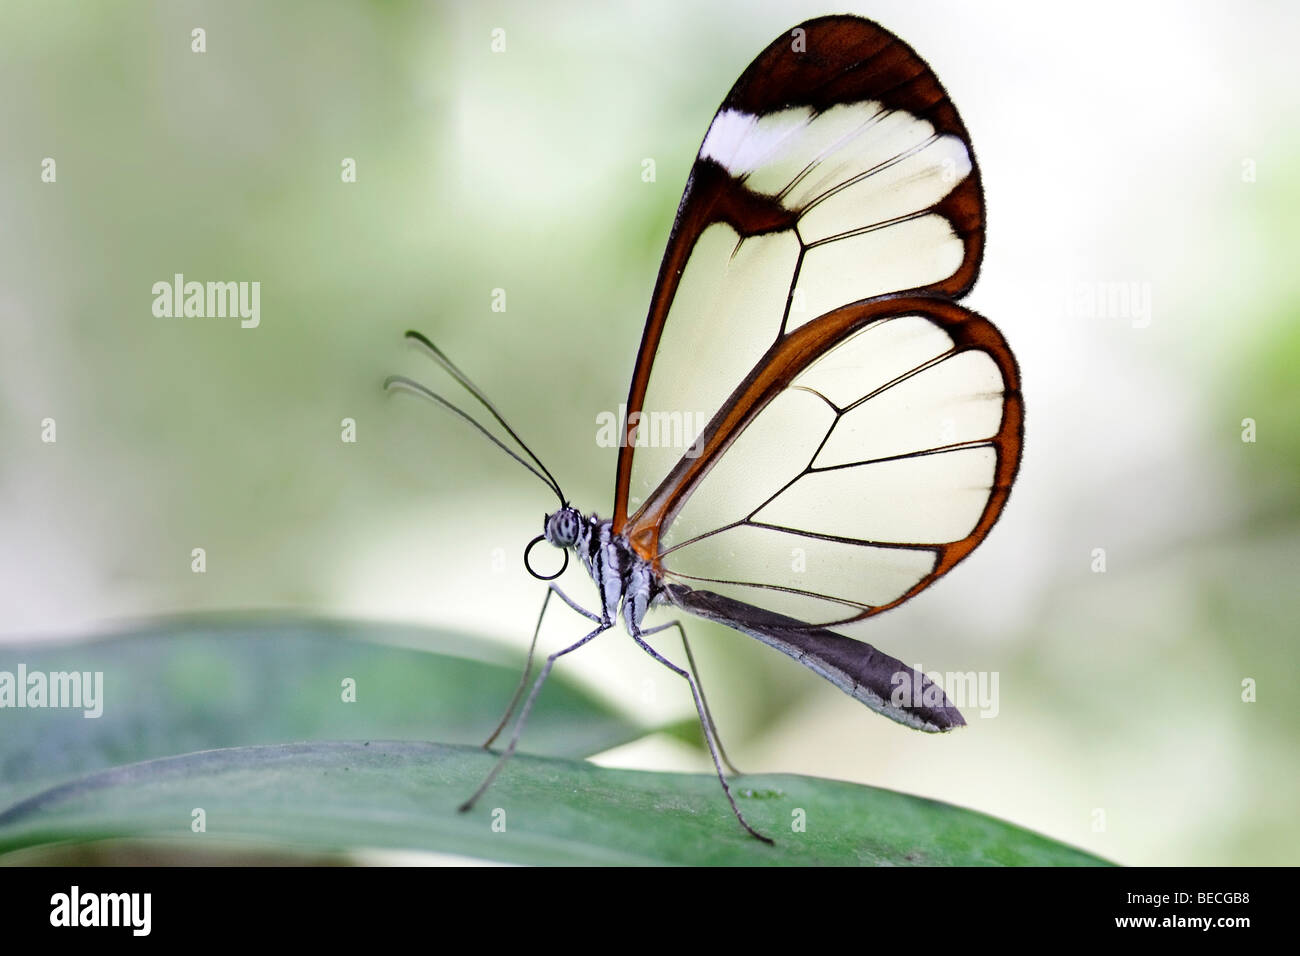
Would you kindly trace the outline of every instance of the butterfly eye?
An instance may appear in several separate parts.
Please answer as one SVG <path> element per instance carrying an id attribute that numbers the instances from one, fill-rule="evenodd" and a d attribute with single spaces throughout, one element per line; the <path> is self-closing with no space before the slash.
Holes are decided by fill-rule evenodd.
<path id="1" fill-rule="evenodd" d="M 579 528 L 579 519 L 574 509 L 562 509 L 549 517 L 545 528 L 547 541 L 557 547 L 563 548 L 572 546 L 577 540 Z"/>

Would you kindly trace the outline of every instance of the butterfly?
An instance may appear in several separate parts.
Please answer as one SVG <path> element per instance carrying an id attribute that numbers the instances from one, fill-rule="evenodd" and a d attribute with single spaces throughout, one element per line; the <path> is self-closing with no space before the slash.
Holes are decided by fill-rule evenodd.
<path id="1" fill-rule="evenodd" d="M 533 679 L 538 625 L 518 689 L 486 748 L 519 711 L 512 737 L 485 782 L 461 809 L 472 807 L 514 752 L 524 723 L 553 664 L 622 621 L 637 646 L 688 684 L 718 778 L 736 819 L 752 836 L 769 843 L 740 813 L 722 765 L 735 771 L 721 746 L 681 620 L 644 627 L 650 608 L 666 606 L 734 628 L 788 655 L 877 712 L 919 731 L 944 732 L 965 723 L 943 690 L 919 672 L 861 640 L 863 622 L 912 598 L 954 568 L 987 536 L 1007 501 L 1021 458 L 1024 413 L 1017 362 L 1004 338 L 990 322 L 958 302 L 975 283 L 983 252 L 985 213 L 979 173 L 966 127 L 930 67 L 903 41 L 872 21 L 848 15 L 809 20 L 774 40 L 741 75 L 714 116 L 691 169 L 656 281 L 621 423 L 612 515 L 583 514 L 481 390 L 423 334 L 406 333 L 482 405 L 505 435 L 412 379 L 395 375 L 384 384 L 424 396 L 457 414 L 545 483 L 560 501 L 523 553 L 531 574 L 552 583 L 575 555 L 598 589 L 598 608 L 590 609 L 549 583 L 541 615 L 553 594 L 593 625 L 581 639 L 548 656 Z M 564 551 L 561 571 L 545 575 L 532 565 L 532 550 L 543 542 Z M 650 638 L 674 629 L 683 642 L 686 666 L 670 661 Z"/>

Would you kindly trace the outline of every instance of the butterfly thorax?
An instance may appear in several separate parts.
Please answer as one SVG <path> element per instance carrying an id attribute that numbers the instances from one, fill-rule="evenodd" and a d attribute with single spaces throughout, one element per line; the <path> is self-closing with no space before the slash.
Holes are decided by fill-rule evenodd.
<path id="1" fill-rule="evenodd" d="M 612 521 L 593 514 L 584 518 L 575 508 L 566 507 L 546 517 L 545 534 L 548 542 L 557 547 L 571 548 L 578 557 L 600 592 L 602 617 L 607 621 L 615 620 L 621 610 L 629 632 L 636 633 L 649 607 L 663 595 L 663 588 L 650 564 L 636 554 L 624 536 L 612 532 Z"/>

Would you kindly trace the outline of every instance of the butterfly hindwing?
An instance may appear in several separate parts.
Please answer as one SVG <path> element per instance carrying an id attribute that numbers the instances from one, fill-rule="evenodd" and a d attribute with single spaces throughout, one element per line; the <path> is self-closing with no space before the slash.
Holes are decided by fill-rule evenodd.
<path id="1" fill-rule="evenodd" d="M 1023 417 L 1017 367 L 1005 342 L 991 323 L 957 303 L 925 296 L 891 296 L 838 309 L 788 337 L 727 405 L 728 414 L 704 432 L 699 456 L 681 460 L 648 511 L 662 523 L 644 525 L 665 579 L 685 586 L 706 588 L 816 627 L 843 627 L 900 604 L 945 573 L 970 552 L 991 528 L 1008 496 L 1019 458 Z"/>

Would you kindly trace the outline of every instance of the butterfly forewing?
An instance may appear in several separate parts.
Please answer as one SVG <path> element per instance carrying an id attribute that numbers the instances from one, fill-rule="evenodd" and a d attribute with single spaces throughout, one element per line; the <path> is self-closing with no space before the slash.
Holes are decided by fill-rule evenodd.
<path id="1" fill-rule="evenodd" d="M 621 450 L 614 516 L 616 530 L 653 520 L 647 507 L 700 428 L 713 419 L 768 350 L 793 330 L 847 303 L 889 293 L 922 291 L 956 297 L 973 283 L 983 245 L 983 216 L 978 174 L 962 122 L 932 72 L 912 50 L 879 26 L 853 17 L 831 17 L 805 23 L 769 46 L 741 76 L 713 119 L 692 170 L 660 273 L 627 403 L 626 447 Z"/>

